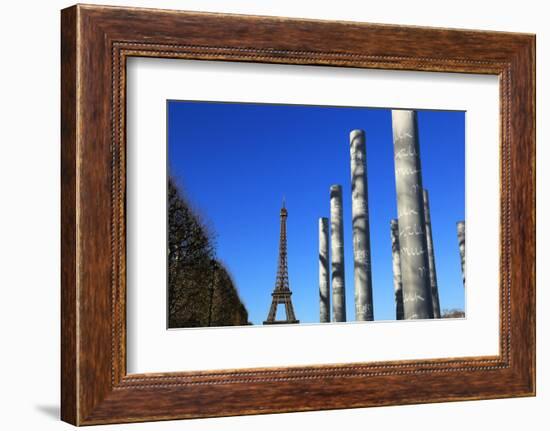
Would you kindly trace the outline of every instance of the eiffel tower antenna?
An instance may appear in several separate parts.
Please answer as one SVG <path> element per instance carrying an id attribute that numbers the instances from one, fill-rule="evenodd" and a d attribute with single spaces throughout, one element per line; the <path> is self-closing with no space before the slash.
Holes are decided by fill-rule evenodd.
<path id="1" fill-rule="evenodd" d="M 272 301 L 267 320 L 262 323 L 267 324 L 287 324 L 300 323 L 296 318 L 291 300 L 292 293 L 289 286 L 288 272 L 287 251 L 286 221 L 288 214 L 285 204 L 285 200 L 283 195 L 282 207 L 280 213 L 280 237 L 279 248 L 278 267 L 275 285 L 272 295 Z M 284 305 L 286 314 L 285 320 L 276 320 L 277 309 L 278 305 Z"/>

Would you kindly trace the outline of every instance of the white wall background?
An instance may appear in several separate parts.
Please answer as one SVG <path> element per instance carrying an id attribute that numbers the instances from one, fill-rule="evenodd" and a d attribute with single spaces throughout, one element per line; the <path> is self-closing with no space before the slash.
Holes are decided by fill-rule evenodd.
<path id="1" fill-rule="evenodd" d="M 47 1 L 3 2 L 0 17 L 2 60 L 0 71 L 0 203 L 0 316 L 1 326 L 0 374 L 1 428 L 10 430 L 29 429 L 52 430 L 71 428 L 59 420 L 59 246 L 59 90 L 59 10 L 71 4 L 66 1 Z M 550 128 L 546 120 L 550 115 L 549 75 L 550 30 L 545 2 L 533 0 L 513 1 L 493 1 L 465 0 L 458 2 L 396 0 L 373 2 L 346 0 L 331 2 L 288 0 L 180 0 L 121 0 L 114 2 L 104 0 L 100 3 L 136 6 L 388 23 L 527 32 L 537 33 L 538 201 L 537 211 L 538 227 L 537 321 L 538 331 L 538 397 L 532 398 L 317 412 L 98 427 L 94 429 L 195 430 L 321 429 L 352 428 L 378 430 L 471 430 L 479 428 L 505 430 L 531 429 L 546 430 L 550 422 L 550 376 L 549 319 L 542 312 L 550 306 L 550 297 L 543 291 L 550 275 L 546 263 L 550 256 L 543 248 L 543 243 L 550 240 L 550 231 L 543 221 L 549 217 L 550 205 L 546 184 L 550 184 L 550 173 L 541 169 L 550 159 L 550 152 L 545 146 Z M 32 269 L 22 258 L 32 259 Z"/>

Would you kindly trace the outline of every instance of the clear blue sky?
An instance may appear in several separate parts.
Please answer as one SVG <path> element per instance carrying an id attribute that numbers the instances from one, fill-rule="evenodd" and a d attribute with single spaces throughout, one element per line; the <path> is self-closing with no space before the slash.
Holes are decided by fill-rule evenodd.
<path id="1" fill-rule="evenodd" d="M 364 129 L 366 134 L 374 309 L 375 320 L 391 320 L 395 319 L 390 232 L 390 219 L 397 216 L 396 203 L 391 117 L 390 109 L 202 102 L 168 101 L 168 139 L 169 171 L 195 209 L 214 233 L 217 255 L 231 273 L 252 322 L 259 325 L 267 316 L 276 275 L 279 233 L 279 209 L 284 195 L 289 214 L 287 223 L 289 276 L 296 316 L 303 323 L 319 322 L 318 277 L 318 217 L 329 217 L 329 187 L 340 183 L 343 187 L 346 294 L 348 320 L 354 320 L 349 133 L 352 129 Z M 465 217 L 465 112 L 419 111 L 418 120 L 423 182 L 430 195 L 432 225 L 441 309 L 464 308 L 464 298 L 455 223 Z"/>

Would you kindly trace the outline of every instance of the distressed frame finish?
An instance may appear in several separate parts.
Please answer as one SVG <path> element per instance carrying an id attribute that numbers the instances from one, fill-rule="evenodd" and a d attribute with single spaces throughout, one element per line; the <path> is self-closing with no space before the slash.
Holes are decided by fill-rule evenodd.
<path id="1" fill-rule="evenodd" d="M 62 95 L 62 183 L 62 326 L 61 419 L 77 425 L 360 407 L 535 395 L 535 39 L 534 35 L 229 15 L 78 5 L 62 11 Z M 500 354 L 496 356 L 237 370 L 126 375 L 125 329 L 125 137 L 126 59 L 131 56 L 336 66 L 364 68 L 493 74 L 500 76 L 500 160 L 501 189 L 500 242 Z"/>

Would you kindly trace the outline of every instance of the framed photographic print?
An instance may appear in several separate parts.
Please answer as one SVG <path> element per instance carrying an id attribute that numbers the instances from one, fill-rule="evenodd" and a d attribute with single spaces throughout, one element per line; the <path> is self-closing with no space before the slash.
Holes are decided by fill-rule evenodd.
<path id="1" fill-rule="evenodd" d="M 535 40 L 534 35 L 80 5 L 62 10 L 62 419 L 76 425 L 128 422 L 526 396 L 535 395 Z"/>

